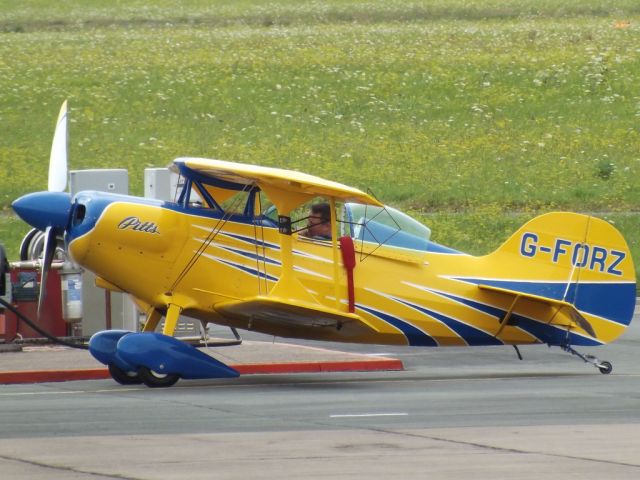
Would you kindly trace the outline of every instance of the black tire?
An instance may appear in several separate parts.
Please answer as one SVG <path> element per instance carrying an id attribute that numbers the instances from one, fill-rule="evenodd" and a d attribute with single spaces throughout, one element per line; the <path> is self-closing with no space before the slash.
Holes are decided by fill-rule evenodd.
<path id="1" fill-rule="evenodd" d="M 20 260 L 22 261 L 33 260 L 29 256 L 30 245 L 35 235 L 39 233 L 39 229 L 34 228 L 28 232 L 24 237 L 20 245 Z"/>
<path id="2" fill-rule="evenodd" d="M 118 383 L 122 385 L 132 385 L 141 384 L 143 380 L 141 380 L 136 372 L 127 372 L 121 369 L 114 364 L 109 364 L 108 367 L 109 372 L 113 379 Z"/>
<path id="3" fill-rule="evenodd" d="M 36 260 L 42 257 L 43 238 L 44 232 L 34 228 L 25 235 L 20 245 L 20 260 L 23 261 Z M 67 259 L 64 246 L 64 239 L 60 236 L 56 236 L 56 248 L 54 254 L 54 258 L 61 260 Z M 37 248 L 38 246 L 40 250 L 33 250 Z"/>
<path id="4" fill-rule="evenodd" d="M 149 368 L 143 366 L 138 368 L 138 376 L 145 385 L 151 388 L 166 388 L 174 385 L 181 377 L 177 374 L 161 374 L 149 369 Z"/>
<path id="5" fill-rule="evenodd" d="M 598 368 L 602 374 L 609 374 L 612 372 L 613 368 L 612 364 L 610 362 L 606 361 L 602 361 L 598 367 Z"/>

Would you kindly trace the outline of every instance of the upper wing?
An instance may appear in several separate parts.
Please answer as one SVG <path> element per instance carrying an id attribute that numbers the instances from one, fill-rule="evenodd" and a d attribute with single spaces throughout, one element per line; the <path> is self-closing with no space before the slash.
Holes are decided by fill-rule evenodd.
<path id="1" fill-rule="evenodd" d="M 295 171 L 269 167 L 218 160 L 195 158 L 179 158 L 173 161 L 178 168 L 183 166 L 207 177 L 218 179 L 236 184 L 243 185 L 255 184 L 263 189 L 277 189 L 281 191 L 297 194 L 331 197 L 345 201 L 374 205 L 383 206 L 380 202 L 371 196 L 355 188 L 307 174 Z"/>

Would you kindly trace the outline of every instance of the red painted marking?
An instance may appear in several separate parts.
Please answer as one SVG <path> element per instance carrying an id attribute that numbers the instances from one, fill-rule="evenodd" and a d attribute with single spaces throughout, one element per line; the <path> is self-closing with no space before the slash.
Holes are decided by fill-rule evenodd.
<path id="1" fill-rule="evenodd" d="M 336 362 L 307 362 L 291 363 L 269 364 L 250 364 L 233 366 L 236 370 L 242 374 L 261 374 L 268 373 L 273 374 L 296 373 L 328 372 L 351 371 L 403 370 L 403 365 L 400 360 L 392 359 L 381 359 L 377 360 L 350 361 Z"/>
<path id="2" fill-rule="evenodd" d="M 230 366 L 245 375 L 260 374 L 281 374 L 306 373 L 360 371 L 378 371 L 382 370 L 397 371 L 404 369 L 402 362 L 396 359 L 378 359 L 374 360 L 332 362 L 305 362 L 291 363 L 234 365 Z M 0 372 L 0 384 L 17 384 L 51 382 L 62 382 L 66 381 L 107 379 L 111 378 L 107 368 L 96 368 L 94 369 L 60 370 L 52 371 L 20 371 Z"/>
<path id="3" fill-rule="evenodd" d="M 20 371 L 0 372 L 0 384 L 36 383 L 47 382 L 55 382 L 79 380 L 86 380 L 105 379 L 110 378 L 110 374 L 106 368 L 98 368 L 96 369 L 62 370 L 50 371 Z"/>

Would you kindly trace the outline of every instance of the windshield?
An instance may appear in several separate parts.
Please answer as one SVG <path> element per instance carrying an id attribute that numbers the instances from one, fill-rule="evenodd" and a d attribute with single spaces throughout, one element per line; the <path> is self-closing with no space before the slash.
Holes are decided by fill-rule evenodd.
<path id="1" fill-rule="evenodd" d="M 388 206 L 382 207 L 352 203 L 345 203 L 341 228 L 342 235 L 347 235 L 357 240 L 379 244 L 389 245 L 404 248 L 427 251 L 431 232 L 429 228 L 400 211 Z"/>

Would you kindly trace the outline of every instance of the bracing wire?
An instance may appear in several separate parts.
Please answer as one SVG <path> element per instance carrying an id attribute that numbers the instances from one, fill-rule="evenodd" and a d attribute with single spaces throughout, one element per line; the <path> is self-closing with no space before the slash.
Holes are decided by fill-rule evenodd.
<path id="1" fill-rule="evenodd" d="M 213 227 L 205 239 L 191 257 L 170 288 L 168 292 L 173 292 L 177 286 L 184 278 L 209 246 L 232 216 L 235 209 L 238 206 L 242 199 L 238 196 L 223 215 Z M 253 184 L 247 184 L 240 192 L 246 192 L 252 188 L 253 188 Z"/>
<path id="2" fill-rule="evenodd" d="M 365 220 L 361 227 L 367 230 L 377 245 L 374 249 L 366 253 L 364 251 L 364 234 L 360 242 L 360 262 L 363 261 L 375 252 L 379 248 L 390 240 L 398 233 L 402 230 L 399 224 L 387 209 L 385 206 L 369 219 L 367 213 L 368 205 L 365 205 Z M 385 211 L 396 227 L 395 231 L 383 240 L 379 240 L 366 224 L 371 221 L 383 213 Z M 371 189 L 367 189 L 367 193 L 377 200 L 376 196 Z M 354 222 L 347 222 L 351 224 L 358 224 Z"/>

